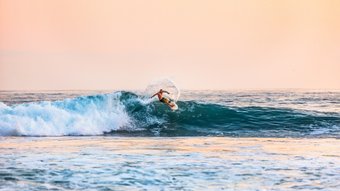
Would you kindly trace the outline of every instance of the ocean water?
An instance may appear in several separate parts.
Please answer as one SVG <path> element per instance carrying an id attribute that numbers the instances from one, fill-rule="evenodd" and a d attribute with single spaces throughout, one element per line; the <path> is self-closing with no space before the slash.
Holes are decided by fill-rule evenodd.
<path id="1" fill-rule="evenodd" d="M 99 91 L 62 91 L 26 92 L 0 91 L 0 190 L 190 190 L 340 190 L 340 91 L 306 91 L 286 90 L 284 91 L 182 91 L 178 104 L 179 110 L 173 112 L 165 105 L 157 101 L 148 99 L 142 91 Z"/>
<path id="2" fill-rule="evenodd" d="M 115 92 L 38 92 L 34 93 L 22 92 L 0 92 L 0 136 L 78 136 L 82 135 L 143 136 L 214 136 L 249 137 L 311 137 L 340 138 L 340 92 L 323 92 L 311 91 L 307 92 L 279 91 L 264 92 L 258 91 L 236 92 L 210 91 L 184 91 L 178 104 L 179 108 L 176 112 L 171 111 L 167 106 L 155 100 L 143 97 L 143 92 L 136 92 L 119 91 Z"/>

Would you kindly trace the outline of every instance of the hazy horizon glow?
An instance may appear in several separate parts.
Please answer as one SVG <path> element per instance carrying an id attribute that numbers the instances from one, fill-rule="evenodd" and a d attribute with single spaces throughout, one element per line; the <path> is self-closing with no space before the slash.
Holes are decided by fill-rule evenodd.
<path id="1" fill-rule="evenodd" d="M 281 0 L 273 1 L 263 0 L 225 1 L 221 0 L 207 1 L 197 0 L 147 1 L 129 0 L 125 1 L 57 0 L 46 1 L 42 0 L 0 0 L 0 90 L 109 89 L 142 89 L 151 81 L 166 77 L 173 79 L 183 89 L 267 89 L 290 88 L 325 89 L 340 89 L 340 0 Z"/>

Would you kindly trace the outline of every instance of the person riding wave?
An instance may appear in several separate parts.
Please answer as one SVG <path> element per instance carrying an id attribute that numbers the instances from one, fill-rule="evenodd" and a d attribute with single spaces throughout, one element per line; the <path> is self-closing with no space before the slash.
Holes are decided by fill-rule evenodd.
<path id="1" fill-rule="evenodd" d="M 159 90 L 159 91 L 152 96 L 150 97 L 152 98 L 157 95 L 160 102 L 162 102 L 166 104 L 170 104 L 172 102 L 169 98 L 163 97 L 163 93 L 171 94 L 169 92 L 162 89 Z"/>

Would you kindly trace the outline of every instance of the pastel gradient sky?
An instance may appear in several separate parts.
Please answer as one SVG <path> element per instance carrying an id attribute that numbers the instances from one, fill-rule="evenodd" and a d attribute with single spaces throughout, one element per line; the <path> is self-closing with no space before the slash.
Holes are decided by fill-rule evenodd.
<path id="1" fill-rule="evenodd" d="M 0 90 L 115 89 L 143 89 L 150 81 L 169 76 L 182 88 L 189 89 L 266 89 L 279 88 L 340 89 L 340 0 L 334 0 L 162 0 L 31 0 L 0 0 Z"/>

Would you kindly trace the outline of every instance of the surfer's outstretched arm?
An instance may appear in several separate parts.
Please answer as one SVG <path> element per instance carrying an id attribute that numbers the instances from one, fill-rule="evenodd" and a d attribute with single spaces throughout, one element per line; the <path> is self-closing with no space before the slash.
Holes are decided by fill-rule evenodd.
<path id="1" fill-rule="evenodd" d="M 162 91 L 168 94 L 171 94 L 167 91 Z"/>
<path id="2" fill-rule="evenodd" d="M 156 94 L 155 94 L 149 98 L 152 98 L 158 94 L 157 92 Z"/>

